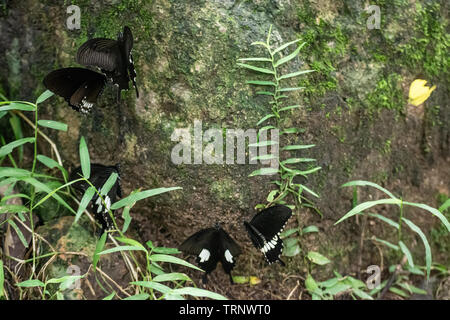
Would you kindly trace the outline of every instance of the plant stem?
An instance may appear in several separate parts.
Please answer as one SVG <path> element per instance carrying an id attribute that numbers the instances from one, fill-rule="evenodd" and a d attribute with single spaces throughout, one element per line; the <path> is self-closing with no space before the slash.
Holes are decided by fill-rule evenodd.
<path id="1" fill-rule="evenodd" d="M 34 141 L 34 155 L 32 168 L 31 175 L 32 176 L 34 175 L 35 167 L 36 167 L 37 155 L 37 144 L 38 126 L 38 108 L 37 104 L 34 104 L 35 108 L 35 116 Z"/>

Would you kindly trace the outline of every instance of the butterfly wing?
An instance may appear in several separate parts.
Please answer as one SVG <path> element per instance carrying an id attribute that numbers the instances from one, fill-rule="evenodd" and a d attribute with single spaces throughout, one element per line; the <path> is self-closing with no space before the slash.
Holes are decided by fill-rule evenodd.
<path id="1" fill-rule="evenodd" d="M 245 227 L 254 246 L 262 252 L 269 264 L 279 260 L 282 265 L 284 265 L 283 261 L 278 257 L 281 255 L 283 248 L 283 243 L 280 237 L 279 237 L 292 213 L 291 209 L 282 205 L 276 205 L 271 207 L 270 207 L 263 210 L 254 216 L 250 223 L 244 222 Z"/>
<path id="2" fill-rule="evenodd" d="M 237 243 L 232 239 L 226 231 L 221 228 L 219 230 L 219 237 L 221 245 L 220 255 L 221 257 L 221 261 L 224 271 L 228 274 L 230 274 L 236 263 L 236 259 L 241 253 L 241 249 Z"/>
<path id="3" fill-rule="evenodd" d="M 108 211 L 109 211 L 111 204 L 116 201 L 117 197 L 121 197 L 120 174 L 117 166 L 106 166 L 99 164 L 91 164 L 91 175 L 89 180 L 99 192 L 111 174 L 115 172 L 119 174 L 119 176 L 114 184 L 109 191 L 103 198 L 104 202 L 96 193 L 92 199 L 92 205 L 95 216 L 97 220 L 102 226 L 102 234 L 105 230 L 109 230 L 112 226 L 112 221 Z M 73 184 L 72 186 L 76 189 L 84 193 L 90 186 L 86 181 L 81 181 Z M 78 167 L 71 173 L 70 180 L 79 179 L 81 172 L 81 167 Z"/>
<path id="4" fill-rule="evenodd" d="M 79 68 L 63 68 L 51 72 L 44 78 L 43 83 L 47 89 L 64 98 L 74 110 L 85 113 L 89 112 L 94 104 L 95 104 L 104 87 L 106 79 L 103 75 L 87 69 Z"/>
<path id="5" fill-rule="evenodd" d="M 251 225 L 256 228 L 259 232 L 263 234 L 266 240 L 270 239 L 284 229 L 285 225 L 291 216 L 292 214 L 292 210 L 286 206 L 282 205 L 276 205 L 265 209 L 256 214 L 250 222 Z"/>
<path id="6" fill-rule="evenodd" d="M 118 41 L 112 39 L 100 38 L 95 38 L 87 41 L 79 48 L 77 52 L 76 61 L 80 64 L 87 66 L 97 67 L 103 70 L 107 71 L 112 72 L 117 69 L 118 64 L 120 59 L 121 59 L 120 52 Z"/>
<path id="7" fill-rule="evenodd" d="M 131 31 L 129 27 L 125 26 L 124 29 L 122 39 L 122 44 L 124 50 L 123 55 L 124 56 L 125 56 L 127 66 L 129 77 L 132 81 L 133 85 L 135 88 L 137 98 L 139 98 L 139 93 L 136 82 L 136 72 L 134 64 L 133 55 L 132 57 L 131 51 L 133 47 L 133 36 Z"/>
<path id="8" fill-rule="evenodd" d="M 188 238 L 180 245 L 179 249 L 185 253 L 195 255 L 197 264 L 208 274 L 213 271 L 217 267 L 217 263 L 220 259 L 219 254 L 220 250 L 219 234 L 217 228 L 206 228 L 208 229 L 203 229 L 197 232 Z"/>

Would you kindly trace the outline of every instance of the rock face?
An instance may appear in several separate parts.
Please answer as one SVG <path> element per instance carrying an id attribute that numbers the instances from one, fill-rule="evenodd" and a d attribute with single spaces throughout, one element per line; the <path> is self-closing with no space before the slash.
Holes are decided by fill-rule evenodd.
<path id="1" fill-rule="evenodd" d="M 322 170 L 310 176 L 306 184 L 322 196 L 316 202 L 324 218 L 305 210 L 300 213 L 301 227 L 315 223 L 324 232 L 312 243 L 336 260 L 337 266 L 348 273 L 350 258 L 340 259 L 353 253 L 355 239 L 359 239 L 359 230 L 352 221 L 333 228 L 333 223 L 351 208 L 351 190 L 339 188 L 346 181 L 361 179 L 376 182 L 406 199 L 437 206 L 436 195 L 449 193 L 449 142 L 448 64 L 446 42 L 447 4 L 441 1 L 429 1 L 425 7 L 404 0 L 395 5 L 381 1 L 381 28 L 369 30 L 366 25 L 369 15 L 358 1 L 245 1 L 129 0 L 71 1 L 81 7 L 81 30 L 68 30 L 65 25 L 68 15 L 65 6 L 51 1 L 26 0 L 7 4 L 0 21 L 1 61 L 0 89 L 11 99 L 33 99 L 44 90 L 41 79 L 54 68 L 76 66 L 74 57 L 78 47 L 90 37 L 115 37 L 125 23 L 132 29 L 135 39 L 133 52 L 141 96 L 138 100 L 131 89 L 119 104 L 115 100 L 114 88 L 107 88 L 92 114 L 86 117 L 72 111 L 61 98 L 52 98 L 41 107 L 41 118 L 63 121 L 69 125 L 69 132 L 49 133 L 56 142 L 67 167 L 78 165 L 78 145 L 81 135 L 87 139 L 92 161 L 107 164 L 121 163 L 125 195 L 137 188 L 147 189 L 166 186 L 182 186 L 183 190 L 152 198 L 137 205 L 131 213 L 144 241 L 151 239 L 164 245 L 175 246 L 195 231 L 221 221 L 225 228 L 258 259 L 245 235 L 242 221 L 252 218 L 255 204 L 263 202 L 271 189 L 270 178 L 247 178 L 256 165 L 175 165 L 171 160 L 171 152 L 176 143 L 170 137 L 176 128 L 193 128 L 195 119 L 202 121 L 203 129 L 214 128 L 243 129 L 256 128 L 256 124 L 269 110 L 268 100 L 255 94 L 255 90 L 244 81 L 259 76 L 236 66 L 237 58 L 263 55 L 261 50 L 250 43 L 265 40 L 269 27 L 273 24 L 272 40 L 275 46 L 301 37 L 307 43 L 299 57 L 291 62 L 284 72 L 310 68 L 318 71 L 291 82 L 291 86 L 306 86 L 305 92 L 290 95 L 290 102 L 304 106 L 291 112 L 283 124 L 305 129 L 295 142 L 317 146 L 298 155 L 317 159 Z M 426 79 L 438 87 L 424 105 L 415 108 L 406 103 L 409 84 L 416 78 Z M 257 273 L 256 269 L 241 262 L 236 266 L 237 273 Z M 437 221 L 422 218 L 425 230 Z M 301 259 L 292 258 L 292 265 L 301 264 Z"/>

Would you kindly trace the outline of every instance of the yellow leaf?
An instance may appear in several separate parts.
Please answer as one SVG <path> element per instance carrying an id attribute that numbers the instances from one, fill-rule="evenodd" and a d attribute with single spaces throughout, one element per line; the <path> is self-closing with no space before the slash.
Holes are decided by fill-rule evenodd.
<path id="1" fill-rule="evenodd" d="M 431 88 L 428 86 L 426 86 L 427 81 L 422 79 L 415 79 L 411 84 L 409 92 L 409 103 L 415 106 L 417 106 L 421 104 L 428 99 L 432 92 L 436 87 L 435 85 Z"/>
<path id="2" fill-rule="evenodd" d="M 252 285 L 256 285 L 260 283 L 261 281 L 258 277 L 254 276 L 250 276 L 249 284 L 250 283 Z"/>

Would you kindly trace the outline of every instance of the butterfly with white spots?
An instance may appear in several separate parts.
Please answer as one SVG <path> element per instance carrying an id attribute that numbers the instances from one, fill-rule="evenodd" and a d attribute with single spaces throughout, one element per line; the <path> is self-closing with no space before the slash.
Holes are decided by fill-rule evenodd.
<path id="1" fill-rule="evenodd" d="M 202 282 L 207 283 L 207 275 L 213 271 L 216 267 L 218 262 L 220 261 L 224 270 L 230 277 L 230 281 L 232 282 L 231 272 L 235 265 L 237 256 L 241 255 L 241 250 L 239 246 L 218 223 L 214 227 L 201 230 L 197 232 L 185 240 L 178 249 L 188 254 L 196 255 L 196 262 L 205 272 Z"/>
<path id="2" fill-rule="evenodd" d="M 267 262 L 271 264 L 277 261 L 284 266 L 285 264 L 280 258 L 283 248 L 283 242 L 280 237 L 280 235 L 292 214 L 291 209 L 283 205 L 276 205 L 265 209 L 256 214 L 250 222 L 244 222 L 244 225 L 251 240 L 254 246 L 262 252 L 265 257 Z"/>
<path id="3" fill-rule="evenodd" d="M 136 82 L 136 72 L 131 51 L 132 50 L 134 41 L 132 33 L 129 27 L 125 26 L 123 32 L 119 33 L 117 40 L 105 38 L 94 38 L 87 41 L 78 49 L 76 58 L 77 62 L 83 65 L 98 68 L 105 74 L 109 81 L 118 86 L 118 98 L 120 101 L 120 96 L 121 90 L 128 90 L 130 79 L 135 89 L 137 98 L 139 98 L 139 94 Z"/>
<path id="4" fill-rule="evenodd" d="M 106 166 L 99 164 L 91 164 L 91 174 L 89 180 L 101 194 L 101 189 L 110 176 L 114 172 L 118 174 L 117 180 L 111 188 L 108 193 L 101 197 L 96 193 L 91 201 L 94 214 L 96 219 L 100 224 L 102 228 L 100 234 L 107 230 L 110 230 L 113 226 L 112 220 L 109 214 L 111 204 L 115 202 L 117 198 L 122 197 L 122 193 L 120 179 L 120 166 L 119 164 L 112 166 Z M 75 189 L 84 193 L 89 188 L 89 184 L 84 181 L 80 181 L 73 184 L 72 185 Z M 70 180 L 74 180 L 79 178 L 81 174 L 81 167 L 78 167 L 71 173 Z"/>

